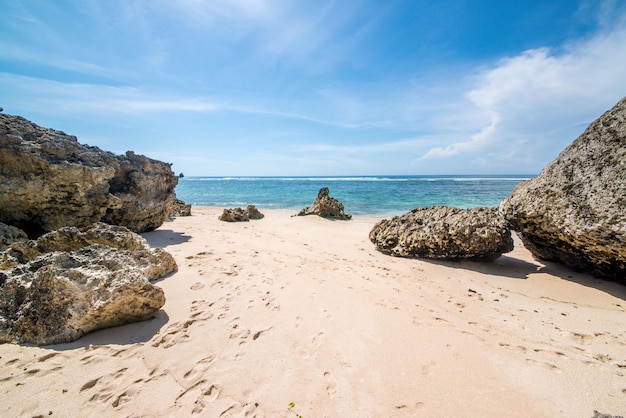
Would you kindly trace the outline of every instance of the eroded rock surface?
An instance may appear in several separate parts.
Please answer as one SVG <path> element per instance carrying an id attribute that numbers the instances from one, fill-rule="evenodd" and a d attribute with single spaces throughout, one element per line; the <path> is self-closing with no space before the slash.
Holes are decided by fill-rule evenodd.
<path id="1" fill-rule="evenodd" d="M 296 216 L 316 215 L 327 218 L 330 218 L 342 220 L 349 220 L 352 216 L 344 212 L 344 205 L 336 199 L 329 196 L 329 189 L 325 187 L 320 190 L 316 199 L 310 206 L 302 209 Z"/>
<path id="2" fill-rule="evenodd" d="M 375 225 L 369 235 L 370 240 L 382 252 L 396 256 L 454 260 L 459 259 L 491 260 L 513 249 L 513 240 L 505 220 L 498 212 L 497 208 L 460 209 L 442 206 L 426 208 L 419 208 L 390 220 L 385 219 Z"/>
<path id="3" fill-rule="evenodd" d="M 562 263 L 576 270 L 588 271 L 599 277 L 620 281 L 626 284 L 626 98 L 594 122 L 569 146 L 535 178 L 520 184 L 500 206 L 512 229 L 518 231 L 526 247 L 538 258 Z"/>
<path id="4" fill-rule="evenodd" d="M 0 252 L 5 250 L 11 244 L 15 242 L 25 241 L 29 238 L 26 233 L 20 229 L 0 222 Z"/>
<path id="5" fill-rule="evenodd" d="M 170 217 L 180 217 L 191 216 L 191 209 L 192 205 L 186 203 L 182 200 L 176 198 L 173 202 L 172 206 L 171 211 Z"/>
<path id="6" fill-rule="evenodd" d="M 1 256 L 2 262 L 0 269 L 0 342 L 30 343 L 40 345 L 72 341 L 89 332 L 99 329 L 147 319 L 165 303 L 165 297 L 161 289 L 149 282 L 176 271 L 176 262 L 170 254 L 159 248 L 151 249 L 143 238 L 125 228 L 101 224 L 91 227 L 81 229 L 69 227 L 46 234 L 38 240 L 12 244 Z"/>
<path id="7" fill-rule="evenodd" d="M 161 225 L 169 213 L 178 179 L 167 164 L 128 152 L 125 156 L 118 156 L 95 147 L 79 144 L 77 138 L 60 131 L 40 127 L 24 118 L 0 113 L 0 221 L 24 230 L 32 237 L 66 226 L 86 226 L 102 220 L 111 223 L 125 226 L 136 232 L 151 230 Z"/>
<path id="8" fill-rule="evenodd" d="M 230 222 L 245 222 L 251 219 L 261 219 L 265 216 L 253 205 L 248 205 L 245 210 L 240 208 L 228 209 L 224 209 L 223 213 L 220 215 L 219 220 Z"/>
<path id="9" fill-rule="evenodd" d="M 136 232 L 152 231 L 162 225 L 168 217 L 175 199 L 174 191 L 178 181 L 171 169 L 169 164 L 154 160 L 129 151 L 123 156 L 117 156 L 118 163 L 114 177 L 110 182 L 110 192 L 122 201 L 121 207 L 108 209 L 102 221 L 112 224 L 125 226 Z"/>

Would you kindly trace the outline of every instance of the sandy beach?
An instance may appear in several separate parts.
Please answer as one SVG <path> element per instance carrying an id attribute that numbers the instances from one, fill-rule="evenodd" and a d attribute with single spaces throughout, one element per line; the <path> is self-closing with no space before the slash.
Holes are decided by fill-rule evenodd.
<path id="1" fill-rule="evenodd" d="M 155 283 L 164 289 L 168 302 L 153 320 L 92 333 L 73 343 L 43 347 L 0 345 L 0 416 L 5 417 L 119 417 L 417 417 L 591 417 L 595 411 L 626 416 L 626 287 L 535 260 L 517 239 L 515 250 L 492 263 L 450 262 L 395 258 L 378 253 L 367 237 L 377 219 L 356 217 L 349 222 L 332 221 L 313 216 L 293 218 L 291 212 L 262 210 L 265 219 L 232 224 L 217 220 L 222 208 L 193 207 L 193 216 L 178 218 L 143 236 L 155 247 L 163 247 L 175 257 L 180 271 Z"/>

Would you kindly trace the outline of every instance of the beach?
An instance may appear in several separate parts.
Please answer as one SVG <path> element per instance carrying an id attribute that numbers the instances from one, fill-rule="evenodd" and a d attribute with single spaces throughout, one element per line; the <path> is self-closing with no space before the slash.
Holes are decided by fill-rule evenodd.
<path id="1" fill-rule="evenodd" d="M 193 206 L 191 217 L 179 217 L 144 235 L 152 247 L 162 247 L 175 257 L 179 271 L 156 282 L 165 292 L 167 302 L 153 320 L 95 332 L 72 343 L 41 347 L 0 344 L 0 417 L 60 416 L 179 417 L 413 417 L 417 416 L 492 417 L 591 417 L 595 411 L 626 416 L 626 287 L 574 272 L 557 264 L 535 260 L 516 237 L 516 249 L 491 263 L 434 261 L 391 257 L 378 252 L 367 237 L 377 218 L 355 216 L 352 221 L 332 221 L 315 216 L 293 217 L 289 211 L 263 210 L 265 219 L 236 223 L 218 221 L 222 208 Z"/>

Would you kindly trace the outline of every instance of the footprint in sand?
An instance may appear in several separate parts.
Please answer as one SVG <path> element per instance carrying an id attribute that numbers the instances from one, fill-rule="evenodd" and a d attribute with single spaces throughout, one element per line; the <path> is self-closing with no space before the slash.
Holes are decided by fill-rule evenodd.
<path id="1" fill-rule="evenodd" d="M 526 359 L 527 362 L 533 364 L 537 364 L 550 370 L 557 372 L 561 372 L 561 369 L 557 366 L 547 362 L 539 361 L 533 359 L 527 358 Z"/>
<path id="2" fill-rule="evenodd" d="M 191 380 L 203 375 L 209 367 L 214 360 L 216 355 L 211 355 L 203 358 L 195 363 L 192 369 L 188 370 L 183 376 L 184 379 Z"/>
<path id="3" fill-rule="evenodd" d="M 425 408 L 425 406 L 424 402 L 416 402 L 412 409 L 408 404 L 404 404 L 398 405 L 394 408 L 399 409 L 416 410 L 420 410 Z"/>
<path id="4" fill-rule="evenodd" d="M 129 368 L 122 368 L 113 373 L 95 378 L 88 381 L 81 387 L 80 392 L 92 390 L 96 392 L 89 398 L 89 402 L 93 402 L 106 403 L 112 400 L 111 405 L 115 408 L 125 403 L 132 401 L 144 386 L 144 379 L 139 379 L 135 380 L 129 384 L 124 384 L 124 379 L 128 377 L 126 372 Z"/>
<path id="5" fill-rule="evenodd" d="M 313 337 L 311 341 L 314 346 L 318 348 L 321 346 L 323 337 L 324 337 L 324 333 L 323 332 L 319 332 L 316 336 Z"/>
<path id="6" fill-rule="evenodd" d="M 231 405 L 226 409 L 222 411 L 219 415 L 220 418 L 243 417 L 257 417 L 259 412 L 258 409 L 259 403 L 244 403 L 238 402 Z"/>
<path id="7" fill-rule="evenodd" d="M 214 402 L 219 397 L 221 390 L 219 385 L 210 383 L 206 380 L 201 380 L 183 391 L 177 398 L 174 404 L 180 408 L 188 406 L 193 406 L 190 414 L 195 415 L 202 413 L 208 403 Z"/>
<path id="8" fill-rule="evenodd" d="M 199 322 L 207 321 L 213 317 L 213 313 L 210 309 L 213 305 L 213 303 L 209 303 L 204 300 L 194 300 L 190 309 L 190 318 L 185 321 L 172 323 L 162 332 L 157 335 L 152 344 L 153 347 L 158 347 L 169 348 L 178 343 L 182 343 L 189 339 L 190 327 Z"/>
<path id="9" fill-rule="evenodd" d="M 196 282 L 189 288 L 192 290 L 199 290 L 205 287 L 205 285 L 204 284 L 200 282 Z"/>
<path id="10" fill-rule="evenodd" d="M 335 396 L 337 391 L 337 386 L 330 372 L 325 372 L 324 374 L 324 378 L 326 382 L 326 389 L 327 393 L 332 400 Z"/>
<path id="11" fill-rule="evenodd" d="M 261 294 L 260 298 L 265 304 L 266 308 L 273 311 L 280 311 L 280 304 L 276 303 L 275 299 L 269 291 L 268 291 L 263 294 Z"/>

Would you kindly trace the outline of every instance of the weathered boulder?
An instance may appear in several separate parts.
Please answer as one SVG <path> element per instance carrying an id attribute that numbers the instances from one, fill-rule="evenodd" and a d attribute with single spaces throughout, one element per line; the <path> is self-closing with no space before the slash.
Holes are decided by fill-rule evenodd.
<path id="1" fill-rule="evenodd" d="M 235 222 L 248 221 L 251 219 L 261 219 L 265 216 L 253 205 L 248 205 L 245 210 L 240 208 L 228 209 L 224 209 L 223 213 L 220 215 L 219 220 L 230 222 Z"/>
<path id="2" fill-rule="evenodd" d="M 296 216 L 316 215 L 327 218 L 330 218 L 342 220 L 349 220 L 353 217 L 349 214 L 345 214 L 343 204 L 336 199 L 329 196 L 329 189 L 325 187 L 319 190 L 318 195 L 314 202 L 308 207 L 302 209 Z"/>
<path id="3" fill-rule="evenodd" d="M 151 249 L 143 238 L 122 227 L 98 224 L 90 229 L 67 228 L 44 235 L 38 241 L 29 241 L 27 246 L 15 243 L 2 254 L 5 263 L 8 259 L 12 268 L 0 270 L 0 342 L 27 343 L 41 345 L 72 341 L 89 332 L 99 329 L 147 319 L 166 302 L 162 289 L 149 283 L 176 270 L 176 264 L 172 256 L 160 248 Z"/>
<path id="4" fill-rule="evenodd" d="M 426 208 L 417 208 L 403 215 L 381 221 L 374 226 L 369 235 L 370 240 L 381 252 L 396 256 L 454 260 L 457 259 L 492 260 L 513 249 L 513 240 L 505 220 L 498 212 L 498 208 L 483 208 L 463 209 L 441 206 Z"/>
<path id="5" fill-rule="evenodd" d="M 175 187 L 178 180 L 170 169 L 170 165 L 128 152 L 125 156 L 118 156 L 95 147 L 79 144 L 77 138 L 60 131 L 40 127 L 25 119 L 17 116 L 0 114 L 0 221 L 24 230 L 32 237 L 66 226 L 85 226 L 101 220 L 127 227 L 137 232 L 153 229 L 161 225 L 169 213 Z"/>
<path id="6" fill-rule="evenodd" d="M 95 223 L 89 226 L 81 228 L 73 227 L 64 227 L 41 236 L 36 240 L 28 240 L 11 244 L 7 250 L 0 254 L 0 270 L 11 268 L 19 264 L 26 263 L 44 254 L 52 252 L 72 252 L 93 244 L 102 244 L 111 247 L 130 251 L 141 250 L 150 250 L 149 245 L 145 239 L 139 235 L 122 226 L 114 226 L 103 223 Z"/>
<path id="7" fill-rule="evenodd" d="M 614 107 L 590 125 L 587 129 L 535 178 L 520 184 L 500 206 L 512 229 L 518 232 L 525 246 L 538 258 L 562 263 L 576 270 L 590 272 L 598 277 L 615 280 L 626 284 L 626 97 Z"/>
<path id="8" fill-rule="evenodd" d="M 122 204 L 119 208 L 109 208 L 101 221 L 112 224 L 125 226 L 136 232 L 151 231 L 161 226 L 171 212 L 171 208 L 175 198 L 174 192 L 178 179 L 171 170 L 171 165 L 142 156 L 129 151 L 123 156 L 117 156 L 118 163 L 114 177 L 110 182 L 110 192 L 121 200 Z"/>
<path id="9" fill-rule="evenodd" d="M 0 252 L 5 250 L 12 243 L 21 241 L 25 241 L 29 238 L 26 233 L 20 229 L 0 222 Z"/>

